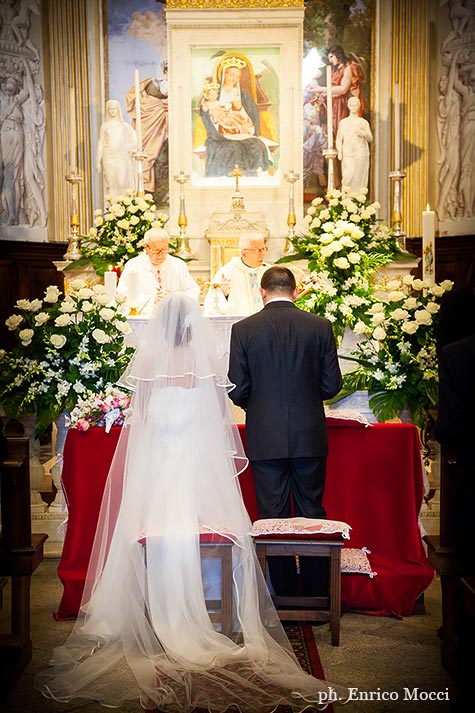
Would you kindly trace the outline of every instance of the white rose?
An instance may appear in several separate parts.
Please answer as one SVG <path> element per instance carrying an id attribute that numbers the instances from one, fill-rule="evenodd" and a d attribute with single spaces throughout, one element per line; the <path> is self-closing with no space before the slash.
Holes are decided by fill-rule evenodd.
<path id="1" fill-rule="evenodd" d="M 385 307 L 382 303 L 374 303 L 367 311 L 367 313 L 371 314 L 375 314 L 375 313 L 384 311 Z"/>
<path id="2" fill-rule="evenodd" d="M 29 344 L 34 335 L 34 330 L 30 329 L 24 329 L 20 331 L 18 335 L 22 342 L 26 342 L 26 340 Z"/>
<path id="3" fill-rule="evenodd" d="M 76 305 L 74 301 L 70 299 L 66 298 L 61 305 L 59 309 L 63 313 L 72 313 L 76 311 Z"/>
<path id="4" fill-rule="evenodd" d="M 316 217 L 312 219 L 310 223 L 310 227 L 311 229 L 315 229 L 320 227 L 321 223 L 320 219 L 317 217 Z"/>
<path id="5" fill-rule="evenodd" d="M 123 334 L 126 335 L 131 334 L 132 330 L 128 322 L 124 322 L 119 320 L 117 320 L 113 323 L 117 330 Z"/>
<path id="6" fill-rule="evenodd" d="M 352 213 L 350 216 L 350 221 L 357 223 L 361 221 L 361 216 L 357 213 Z"/>
<path id="7" fill-rule="evenodd" d="M 58 349 L 62 348 L 66 343 L 66 339 L 65 335 L 53 334 L 50 339 L 51 342 L 54 347 Z"/>
<path id="8" fill-rule="evenodd" d="M 401 291 L 394 290 L 390 292 L 388 296 L 388 300 L 391 302 L 398 302 L 404 299 L 405 299 L 406 295 L 405 293 Z"/>
<path id="9" fill-rule="evenodd" d="M 121 229 L 126 230 L 128 230 L 129 226 L 129 222 L 127 219 L 123 218 L 117 222 L 117 226 Z"/>
<path id="10" fill-rule="evenodd" d="M 91 237 L 96 237 L 97 235 L 97 228 L 93 227 L 92 226 L 89 230 L 88 235 Z"/>
<path id="11" fill-rule="evenodd" d="M 85 288 L 87 285 L 86 281 L 81 278 L 75 278 L 71 281 L 70 285 L 71 289 L 75 292 L 77 292 L 83 288 Z"/>
<path id="12" fill-rule="evenodd" d="M 140 221 L 140 217 L 139 217 L 136 215 L 132 215 L 130 219 L 130 223 L 132 226 L 137 225 Z"/>
<path id="13" fill-rule="evenodd" d="M 420 279 L 414 279 L 412 285 L 414 290 L 419 291 L 422 289 L 423 289 L 424 285 L 423 281 Z"/>
<path id="14" fill-rule="evenodd" d="M 94 293 L 99 294 L 104 293 L 106 292 L 106 288 L 104 284 L 99 284 L 93 285 L 92 289 Z"/>
<path id="15" fill-rule="evenodd" d="M 384 340 L 386 338 L 386 334 L 385 330 L 381 327 L 377 327 L 373 332 L 373 335 L 372 335 L 375 340 L 380 341 Z"/>
<path id="16" fill-rule="evenodd" d="M 418 309 L 414 314 L 414 318 L 418 323 L 426 325 L 430 324 L 432 321 L 432 316 L 428 310 L 424 309 Z"/>
<path id="17" fill-rule="evenodd" d="M 405 301 L 403 305 L 403 307 L 407 309 L 412 310 L 416 309 L 420 304 L 418 300 L 416 298 L 412 297 L 408 297 Z"/>
<path id="18" fill-rule="evenodd" d="M 356 226 L 355 226 L 351 228 L 350 234 L 352 239 L 357 240 L 362 239 L 360 238 L 364 237 L 364 232 Z"/>
<path id="19" fill-rule="evenodd" d="M 16 305 L 19 309 L 21 309 L 25 311 L 30 311 L 31 309 L 31 304 L 29 300 L 23 299 L 19 299 L 21 300 L 17 300 Z"/>
<path id="20" fill-rule="evenodd" d="M 54 320 L 55 325 L 59 327 L 63 327 L 68 325 L 71 324 L 72 320 L 70 315 L 68 314 L 63 314 L 59 316 Z"/>
<path id="21" fill-rule="evenodd" d="M 51 303 L 56 303 L 58 300 L 60 293 L 60 289 L 59 291 L 58 287 L 53 285 L 54 286 L 49 286 L 46 288 L 45 297 L 45 301 Z"/>
<path id="22" fill-rule="evenodd" d="M 312 205 L 308 208 L 307 213 L 307 214 L 312 216 L 316 214 L 316 207 Z"/>
<path id="23" fill-rule="evenodd" d="M 316 206 L 319 205 L 323 202 L 323 198 L 321 197 L 317 197 L 312 200 L 312 205 Z"/>
<path id="24" fill-rule="evenodd" d="M 109 308 L 103 307 L 99 312 L 100 317 L 105 321 L 110 321 L 115 315 L 115 311 Z"/>
<path id="25" fill-rule="evenodd" d="M 94 300 L 97 304 L 101 305 L 105 305 L 109 303 L 109 298 L 107 294 L 105 293 L 99 293 L 94 296 Z"/>
<path id="26" fill-rule="evenodd" d="M 352 264 L 357 264 L 360 262 L 361 258 L 360 253 L 350 252 L 347 257 L 349 262 Z"/>
<path id="27" fill-rule="evenodd" d="M 98 216 L 102 216 L 102 209 L 95 209 L 93 213 L 93 215 L 97 217 Z"/>
<path id="28" fill-rule="evenodd" d="M 451 291 L 453 287 L 453 281 L 449 280 L 445 280 L 441 282 L 440 285 L 444 290 L 445 291 Z"/>
<path id="29" fill-rule="evenodd" d="M 5 322 L 5 324 L 10 331 L 12 331 L 16 329 L 23 321 L 23 317 L 20 315 L 11 315 Z"/>
<path id="30" fill-rule="evenodd" d="M 381 323 L 385 320 L 385 314 L 382 312 L 376 312 L 371 318 L 371 320 L 372 324 L 377 325 Z"/>
<path id="31" fill-rule="evenodd" d="M 116 293 L 115 298 L 117 304 L 123 304 L 127 299 L 127 295 L 120 293 Z"/>
<path id="32" fill-rule="evenodd" d="M 389 281 L 386 283 L 386 289 L 389 291 L 399 290 L 401 286 L 401 281 L 398 279 L 394 279 Z"/>
<path id="33" fill-rule="evenodd" d="M 92 336 L 97 343 L 101 344 L 105 344 L 110 342 L 110 337 L 103 330 L 95 328 L 92 333 Z"/>
<path id="34" fill-rule="evenodd" d="M 93 303 L 89 301 L 84 301 L 82 304 L 82 310 L 84 313 L 88 313 L 94 310 L 94 308 L 95 308 Z"/>
<path id="35" fill-rule="evenodd" d="M 356 334 L 360 335 L 366 333 L 368 329 L 365 323 L 358 321 L 354 326 L 352 331 Z"/>
<path id="36" fill-rule="evenodd" d="M 399 321 L 407 319 L 409 316 L 409 312 L 403 309 L 399 308 L 397 308 L 392 312 L 392 316 L 395 320 Z"/>
<path id="37" fill-rule="evenodd" d="M 49 318 L 48 314 L 44 312 L 41 312 L 35 316 L 35 322 L 36 326 L 41 326 L 47 322 Z"/>
<path id="38" fill-rule="evenodd" d="M 331 243 L 333 240 L 333 235 L 330 233 L 324 233 L 319 236 L 319 242 L 320 242 L 325 245 Z"/>
<path id="39" fill-rule="evenodd" d="M 101 226 L 103 222 L 103 218 L 99 216 L 94 219 L 94 224 L 96 227 L 100 227 Z"/>
<path id="40" fill-rule="evenodd" d="M 38 299 L 35 299 L 30 302 L 30 307 L 31 311 L 36 312 L 41 309 L 42 305 L 42 301 Z"/>
<path id="41" fill-rule="evenodd" d="M 323 220 L 327 220 L 330 216 L 330 213 L 328 209 L 323 209 L 320 213 L 320 218 L 323 222 Z"/>
<path id="42" fill-rule="evenodd" d="M 402 276 L 402 280 L 403 284 L 410 286 L 413 282 L 415 278 L 414 277 L 413 275 L 409 274 Z"/>
<path id="43" fill-rule="evenodd" d="M 428 311 L 432 314 L 433 314 L 437 313 L 440 309 L 440 305 L 434 302 L 429 302 L 426 306 L 427 311 Z"/>
<path id="44" fill-rule="evenodd" d="M 341 269 L 346 269 L 350 267 L 350 263 L 348 261 L 345 257 L 339 257 L 341 258 L 337 258 L 333 261 L 335 266 Z"/>
<path id="45" fill-rule="evenodd" d="M 312 216 L 308 214 L 304 217 L 303 221 L 306 225 L 310 225 L 312 221 Z"/>
<path id="46" fill-rule="evenodd" d="M 321 254 L 324 258 L 329 258 L 333 254 L 333 250 L 327 245 L 323 245 L 320 250 Z"/>
<path id="47" fill-rule="evenodd" d="M 402 331 L 403 331 L 408 334 L 414 334 L 417 330 L 419 326 L 418 322 L 412 321 L 406 321 L 408 322 L 404 322 L 401 326 Z"/>
<path id="48" fill-rule="evenodd" d="M 444 294 L 444 290 L 441 285 L 433 285 L 430 290 L 431 294 L 437 297 L 439 297 L 443 295 Z"/>
<path id="49" fill-rule="evenodd" d="M 88 299 L 92 297 L 94 295 L 93 290 L 87 287 L 83 287 L 85 288 L 80 289 L 78 293 L 78 298 L 82 300 L 83 299 Z"/>

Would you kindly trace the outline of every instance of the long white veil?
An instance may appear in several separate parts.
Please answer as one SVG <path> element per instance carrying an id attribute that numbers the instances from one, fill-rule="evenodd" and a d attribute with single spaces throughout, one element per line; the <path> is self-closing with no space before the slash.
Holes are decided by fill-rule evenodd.
<path id="1" fill-rule="evenodd" d="M 36 685 L 44 695 L 65 702 L 77 697 L 100 701 L 103 705 L 116 707 L 129 700 L 139 700 L 144 709 L 181 713 L 198 708 L 215 713 L 222 713 L 232 706 L 243 713 L 269 713 L 284 703 L 294 711 L 326 707 L 330 685 L 301 671 L 265 586 L 249 532 L 251 524 L 243 503 L 237 475 L 247 464 L 227 393 L 226 364 L 219 363 L 214 331 L 201 315 L 197 304 L 186 295 L 174 294 L 162 300 L 121 382 L 135 388 L 131 418 L 123 428 L 107 480 L 79 616 L 69 640 L 53 652 L 50 668 L 38 675 Z M 233 543 L 233 636 L 225 636 L 209 619 L 200 555 L 200 532 L 216 533 Z M 348 691 L 333 686 L 333 691 L 345 698 Z"/>

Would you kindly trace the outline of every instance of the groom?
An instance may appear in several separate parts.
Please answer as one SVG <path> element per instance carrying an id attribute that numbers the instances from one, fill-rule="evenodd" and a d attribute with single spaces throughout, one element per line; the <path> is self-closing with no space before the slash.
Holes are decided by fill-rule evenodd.
<path id="1" fill-rule="evenodd" d="M 323 400 L 334 397 L 342 387 L 342 380 L 331 323 L 325 319 L 298 309 L 293 303 L 298 295 L 293 273 L 284 266 L 273 266 L 262 275 L 260 290 L 264 305 L 263 310 L 232 325 L 229 378 L 235 387 L 229 394 L 234 403 L 246 410 L 246 451 L 253 467 L 259 516 L 263 518 L 292 517 L 291 494 L 293 499 L 294 516 L 327 518 L 322 503 L 325 481 L 326 459 L 328 447 Z M 296 594 L 297 579 L 293 558 L 272 557 L 269 563 L 273 587 L 277 595 Z M 327 574 L 322 572 L 318 558 L 301 558 L 303 594 L 310 596 L 324 594 L 328 587 Z"/>

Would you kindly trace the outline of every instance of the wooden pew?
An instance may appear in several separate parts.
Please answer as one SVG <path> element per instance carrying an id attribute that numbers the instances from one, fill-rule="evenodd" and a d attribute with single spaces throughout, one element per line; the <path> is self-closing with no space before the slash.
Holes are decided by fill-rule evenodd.
<path id="1" fill-rule="evenodd" d="M 29 463 L 29 444 L 27 438 L 6 438 L 8 454 L 0 465 L 1 530 L 0 543 L 0 579 L 7 577 L 11 580 L 11 598 L 10 633 L 0 635 L 0 702 L 4 702 L 23 671 L 31 660 L 32 648 L 30 633 L 30 584 L 31 576 L 42 560 L 44 543 L 47 538 L 46 534 L 31 534 L 31 523 Z"/>

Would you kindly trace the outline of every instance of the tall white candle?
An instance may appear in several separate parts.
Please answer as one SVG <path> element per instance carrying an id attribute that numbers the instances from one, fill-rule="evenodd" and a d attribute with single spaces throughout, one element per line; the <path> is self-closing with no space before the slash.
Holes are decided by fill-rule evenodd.
<path id="1" fill-rule="evenodd" d="M 137 149 L 139 152 L 142 151 L 142 128 L 141 115 L 140 92 L 140 86 L 139 71 L 136 67 L 134 72 L 135 90 L 135 101 L 136 123 L 135 128 L 137 135 Z"/>
<path id="2" fill-rule="evenodd" d="M 139 273 L 132 272 L 127 275 L 127 300 L 129 307 L 134 308 L 138 307 L 139 297 Z"/>
<path id="3" fill-rule="evenodd" d="M 70 104 L 69 108 L 70 144 L 70 165 L 69 167 L 71 175 L 76 175 L 77 171 L 77 138 L 76 119 L 75 96 L 75 90 L 71 85 L 70 90 L 69 102 Z"/>
<path id="4" fill-rule="evenodd" d="M 394 86 L 394 170 L 399 172 L 401 165 L 400 161 L 401 159 L 401 135 L 400 112 L 399 89 L 399 85 L 397 82 Z"/>
<path id="5" fill-rule="evenodd" d="M 117 276 L 116 272 L 112 271 L 112 267 L 110 266 L 108 271 L 104 272 L 104 283 L 106 291 L 107 296 L 110 302 L 115 300 L 117 281 Z"/>
<path id="6" fill-rule="evenodd" d="M 289 95 L 289 110 L 290 114 L 289 123 L 289 169 L 293 171 L 294 159 L 294 88 L 290 86 Z"/>
<path id="7" fill-rule="evenodd" d="M 185 146 L 184 148 L 185 140 L 185 120 L 183 98 L 183 86 L 179 84 L 178 91 L 178 111 L 179 123 L 181 127 L 181 134 L 179 137 L 179 171 L 184 173 L 185 169 Z"/>
<path id="8" fill-rule="evenodd" d="M 327 65 L 326 70 L 327 101 L 327 126 L 328 144 L 328 148 L 333 148 L 333 118 L 332 95 L 332 72 L 331 65 Z"/>
<path id="9" fill-rule="evenodd" d="M 423 279 L 434 280 L 435 266 L 435 211 L 430 210 L 429 204 L 427 204 L 426 210 L 422 212 L 422 254 L 423 258 L 422 271 Z"/>

